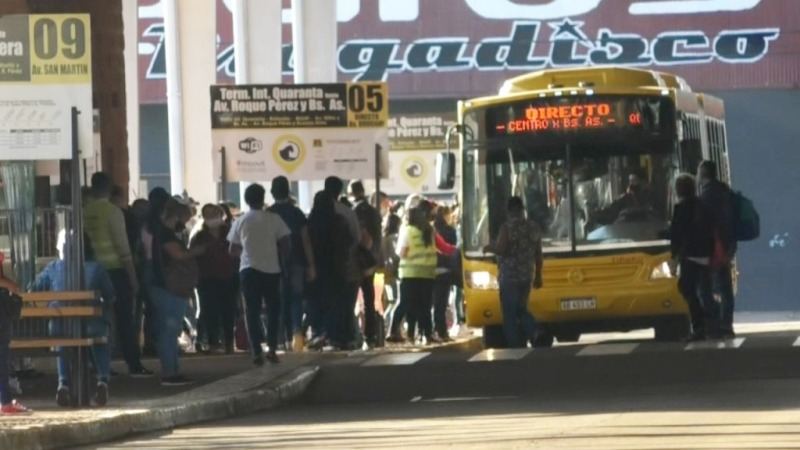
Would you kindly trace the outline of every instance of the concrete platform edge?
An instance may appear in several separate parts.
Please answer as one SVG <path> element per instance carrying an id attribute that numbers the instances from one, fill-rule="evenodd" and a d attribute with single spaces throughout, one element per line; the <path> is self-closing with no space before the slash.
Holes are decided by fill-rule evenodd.
<path id="1" fill-rule="evenodd" d="M 124 438 L 129 436 L 171 429 L 180 426 L 227 418 L 232 416 L 257 412 L 273 408 L 297 399 L 302 396 L 319 371 L 319 366 L 306 366 L 295 369 L 287 374 L 267 382 L 260 388 L 230 395 L 196 401 L 184 404 L 131 412 L 123 412 L 118 415 L 79 423 L 64 424 L 19 430 L 0 430 L 0 449 L 38 449 L 45 450 L 95 444 Z"/>

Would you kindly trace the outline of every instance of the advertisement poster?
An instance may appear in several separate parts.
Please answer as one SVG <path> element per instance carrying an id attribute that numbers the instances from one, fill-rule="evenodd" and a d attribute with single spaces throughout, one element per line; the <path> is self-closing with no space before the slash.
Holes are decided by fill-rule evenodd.
<path id="1" fill-rule="evenodd" d="M 456 115 L 454 111 L 443 113 L 409 113 L 393 115 L 389 118 L 389 140 L 390 144 L 389 163 L 389 178 L 381 184 L 381 190 L 394 197 L 404 197 L 412 193 L 420 193 L 426 195 L 453 195 L 456 189 L 443 190 L 437 189 L 435 171 L 437 154 L 446 151 L 446 137 L 448 129 L 456 124 Z M 451 144 L 456 148 L 458 143 L 456 138 Z M 461 168 L 457 167 L 458 174 Z"/>
<path id="2" fill-rule="evenodd" d="M 89 14 L 60 14 L 56 15 L 16 15 L 0 16 L 0 146 L 3 160 L 70 159 L 72 151 L 71 107 L 77 107 L 81 113 L 78 120 L 79 148 L 93 149 L 93 136 L 90 22 Z"/>
<path id="3" fill-rule="evenodd" d="M 211 86 L 212 135 L 214 151 L 219 152 L 224 148 L 225 180 L 229 182 L 266 180 L 282 174 L 293 180 L 312 181 L 335 175 L 345 179 L 374 178 L 376 174 L 376 153 L 380 152 L 384 163 L 381 171 L 384 175 L 388 169 L 388 93 L 386 82 L 290 85 L 257 85 Z M 223 160 L 214 158 L 219 167 L 216 173 L 221 173 Z"/>
<path id="4" fill-rule="evenodd" d="M 696 91 L 763 88 L 794 88 L 800 75 L 800 41 L 797 0 L 495 0 L 379 1 L 337 0 L 338 41 L 337 65 L 340 81 L 389 81 L 392 99 L 440 98 L 463 99 L 496 93 L 506 79 L 529 72 L 552 68 L 615 65 L 665 71 L 684 77 Z M 162 0 L 139 0 L 139 53 L 140 93 L 143 104 L 166 103 L 166 65 Z M 234 0 L 217 0 L 218 83 L 233 83 L 236 69 L 232 20 Z M 283 0 L 283 71 L 285 83 L 292 81 L 294 50 L 292 45 L 291 0 Z"/>
<path id="5" fill-rule="evenodd" d="M 412 192 L 435 197 L 439 196 L 451 198 L 457 192 L 456 188 L 449 190 L 442 190 L 437 188 L 435 175 L 436 157 L 440 150 L 415 150 L 413 151 L 394 151 L 389 154 L 390 167 L 389 169 L 390 177 L 381 183 L 381 190 L 391 197 L 398 198 L 404 198 Z M 460 159 L 457 153 L 457 181 L 460 177 Z"/>

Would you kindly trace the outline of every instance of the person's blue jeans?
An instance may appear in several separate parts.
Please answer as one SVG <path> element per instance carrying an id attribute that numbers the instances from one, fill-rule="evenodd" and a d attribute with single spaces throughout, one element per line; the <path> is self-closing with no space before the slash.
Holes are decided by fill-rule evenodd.
<path id="1" fill-rule="evenodd" d="M 402 287 L 401 283 L 398 283 L 398 287 L 395 292 L 397 292 L 396 303 L 393 309 L 390 328 L 390 334 L 395 337 L 400 337 L 402 334 L 402 325 L 408 311 L 409 301 L 408 296 L 402 295 Z"/>
<path id="2" fill-rule="evenodd" d="M 280 318 L 281 297 L 280 292 L 280 274 L 269 274 L 250 268 L 240 271 L 242 293 L 245 300 L 247 328 L 251 346 L 251 352 L 255 358 L 263 353 L 261 345 L 264 339 L 263 323 L 261 317 L 263 305 L 266 304 L 267 322 L 267 343 L 270 351 L 276 351 L 278 342 L 278 329 Z"/>
<path id="3" fill-rule="evenodd" d="M 401 305 L 404 303 L 408 306 L 406 308 L 408 329 L 407 334 L 409 340 L 413 342 L 416 336 L 417 326 L 419 327 L 420 334 L 428 338 L 432 337 L 433 327 L 431 312 L 433 305 L 434 279 L 422 278 L 403 278 L 400 282 L 400 297 Z"/>
<path id="4" fill-rule="evenodd" d="M 305 292 L 305 269 L 301 266 L 291 266 L 281 279 L 281 292 L 282 304 L 281 309 L 283 313 L 283 325 L 287 340 L 291 340 L 293 333 L 302 333 L 303 323 Z"/>
<path id="5" fill-rule="evenodd" d="M 143 314 L 136 313 L 140 323 L 137 323 L 136 328 L 137 334 L 140 330 L 144 332 L 144 346 L 150 350 L 155 349 L 158 344 L 158 319 L 156 311 L 156 306 L 153 302 L 153 297 L 150 291 L 150 287 L 153 283 L 153 260 L 147 260 L 142 266 L 142 273 L 140 279 L 141 289 L 139 289 L 139 300 L 143 310 Z"/>
<path id="6" fill-rule="evenodd" d="M 311 286 L 308 305 L 308 321 L 312 331 L 312 338 L 318 338 L 327 335 L 327 315 L 329 311 L 330 299 L 324 292 L 321 281 L 317 280 Z"/>
<path id="7" fill-rule="evenodd" d="M 107 271 L 115 290 L 116 296 L 114 304 L 114 312 L 116 320 L 117 332 L 117 342 L 120 346 L 125 360 L 130 371 L 134 371 L 138 370 L 142 367 L 138 333 L 136 329 L 135 308 L 135 301 L 130 280 L 126 271 L 122 269 L 115 269 Z"/>
<path id="8" fill-rule="evenodd" d="M 13 394 L 9 386 L 10 368 L 10 352 L 9 348 L 11 337 L 11 321 L 3 317 L 0 317 L 0 405 L 6 405 L 12 403 L 13 399 Z"/>
<path id="9" fill-rule="evenodd" d="M 702 337 L 718 334 L 719 329 L 719 309 L 713 298 L 712 285 L 712 271 L 709 267 L 684 258 L 680 266 L 680 277 L 678 281 L 678 287 L 689 308 L 693 336 Z"/>
<path id="10" fill-rule="evenodd" d="M 733 325 L 735 302 L 733 289 L 732 270 L 731 264 L 726 264 L 714 271 L 713 278 L 714 291 L 720 295 L 721 302 L 719 308 L 719 331 L 725 333 L 729 333 L 733 332 Z"/>
<path id="11" fill-rule="evenodd" d="M 179 350 L 178 339 L 183 328 L 187 299 L 176 295 L 161 286 L 150 286 L 150 291 L 156 311 L 158 327 L 158 350 L 163 376 L 167 377 L 177 375 L 179 371 Z"/>
<path id="12" fill-rule="evenodd" d="M 535 336 L 536 330 L 535 321 L 533 316 L 528 309 L 528 300 L 532 284 L 530 280 L 524 282 L 510 281 L 501 281 L 499 285 L 501 307 L 503 315 L 503 330 L 509 348 L 522 348 L 527 347 L 527 342 L 522 339 L 524 335 L 528 340 L 532 340 Z"/>
<path id="13" fill-rule="evenodd" d="M 456 312 L 456 316 L 458 324 L 462 324 L 466 322 L 465 312 L 464 305 L 464 298 L 463 289 L 459 286 L 455 286 L 455 292 L 454 307 Z"/>
<path id="14" fill-rule="evenodd" d="M 97 374 L 98 381 L 108 382 L 110 378 L 111 350 L 108 341 L 106 343 L 96 344 L 91 347 L 91 354 Z M 83 337 L 90 338 L 110 337 L 110 322 L 108 316 L 108 312 L 104 310 L 104 316 L 86 320 L 82 327 Z M 69 358 L 63 347 L 57 347 L 57 365 L 59 385 L 64 386 L 69 386 L 70 363 Z M 50 335 L 55 336 L 63 335 L 65 327 L 64 321 L 59 319 L 54 319 L 49 322 L 48 326 Z"/>
<path id="15" fill-rule="evenodd" d="M 197 330 L 198 340 L 204 340 L 212 347 L 220 344 L 220 331 L 222 331 L 222 342 L 229 347 L 234 346 L 234 326 L 236 318 L 238 287 L 239 283 L 238 276 L 226 280 L 210 279 L 201 280 L 197 289 L 200 307 Z"/>

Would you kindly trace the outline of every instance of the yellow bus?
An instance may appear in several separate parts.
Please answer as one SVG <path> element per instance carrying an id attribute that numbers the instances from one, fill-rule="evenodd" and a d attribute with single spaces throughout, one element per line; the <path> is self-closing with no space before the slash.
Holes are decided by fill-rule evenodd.
<path id="1" fill-rule="evenodd" d="M 723 103 L 720 99 L 694 92 L 684 80 L 672 74 L 630 68 L 599 67 L 540 71 L 506 80 L 498 95 L 458 102 L 458 124 L 451 129 L 448 139 L 458 136 L 461 170 L 461 238 L 463 245 L 464 294 L 468 326 L 482 327 L 485 347 L 504 347 L 495 256 L 484 252 L 484 247 L 495 239 L 505 217 L 506 200 L 513 195 L 522 197 L 529 217 L 543 229 L 544 287 L 531 293 L 528 305 L 541 330 L 536 346 L 551 346 L 554 340 L 573 343 L 586 333 L 654 328 L 657 340 L 677 340 L 689 335 L 688 309 L 679 292 L 671 269 L 667 232 L 674 199 L 673 186 L 676 176 L 683 172 L 694 173 L 702 159 L 714 160 L 722 181 L 730 181 Z M 450 151 L 439 156 L 437 178 L 441 188 L 454 185 L 455 154 Z"/>

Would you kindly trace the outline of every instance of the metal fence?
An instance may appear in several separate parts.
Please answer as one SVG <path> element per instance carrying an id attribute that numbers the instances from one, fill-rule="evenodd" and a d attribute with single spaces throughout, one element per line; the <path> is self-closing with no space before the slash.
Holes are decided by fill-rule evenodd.
<path id="1" fill-rule="evenodd" d="M 23 251 L 30 251 L 33 256 L 37 273 L 48 263 L 59 256 L 57 247 L 59 231 L 68 229 L 71 223 L 71 207 L 59 207 L 55 208 L 38 208 L 33 211 L 33 228 L 29 233 L 17 224 L 27 212 L 7 209 L 0 209 L 0 251 L 6 255 L 4 269 L 5 276 L 18 280 L 17 265 L 21 263 L 19 256 Z M 22 245 L 23 249 L 18 248 L 11 243 L 19 243 L 22 238 L 30 238 L 32 242 Z M 19 236 L 23 233 L 27 236 Z M 32 237 L 28 234 L 32 232 Z"/>
<path id="2" fill-rule="evenodd" d="M 0 251 L 4 253 L 3 274 L 16 282 L 26 292 L 36 277 L 49 263 L 59 258 L 59 233 L 63 230 L 68 230 L 71 222 L 71 207 L 59 207 L 57 208 L 39 208 L 27 212 L 23 210 L 0 210 Z M 52 321 L 46 319 L 29 318 L 18 321 L 13 328 L 14 338 L 26 338 L 46 336 L 65 338 L 76 338 L 81 336 L 81 321 L 68 319 Z M 26 306 L 48 307 L 48 304 L 26 304 Z"/>

